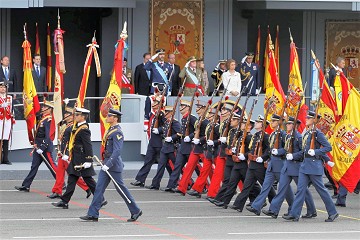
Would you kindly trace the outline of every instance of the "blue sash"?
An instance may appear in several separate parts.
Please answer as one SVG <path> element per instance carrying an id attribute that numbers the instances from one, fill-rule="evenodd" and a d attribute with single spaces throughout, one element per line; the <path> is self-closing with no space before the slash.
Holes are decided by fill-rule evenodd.
<path id="1" fill-rule="evenodd" d="M 199 82 L 196 76 L 193 72 L 189 71 L 189 68 L 186 68 L 186 72 L 187 74 L 193 82 L 195 85 L 199 85 Z"/>
<path id="2" fill-rule="evenodd" d="M 154 63 L 155 66 L 157 70 L 168 87 L 169 83 L 167 77 L 165 74 L 165 73 L 162 68 L 161 69 L 157 63 Z"/>

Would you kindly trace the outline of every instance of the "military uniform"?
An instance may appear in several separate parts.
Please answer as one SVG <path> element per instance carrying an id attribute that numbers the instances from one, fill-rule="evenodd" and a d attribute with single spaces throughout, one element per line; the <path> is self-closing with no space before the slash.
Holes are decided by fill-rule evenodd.
<path id="1" fill-rule="evenodd" d="M 13 116 L 13 99 L 11 95 L 4 96 L 6 95 L 4 94 L 5 95 L 0 95 L 0 132 L 0 136 L 2 143 L 2 153 L 0 161 L 0 163 L 5 164 L 11 164 L 11 163 L 8 158 L 8 154 L 9 142 L 10 137 L 13 124 L 15 124 L 15 119 Z M 4 86 L 4 82 L 0 82 L 0 85 Z"/>
<path id="2" fill-rule="evenodd" d="M 254 63 L 249 64 L 246 61 L 240 65 L 240 69 L 236 69 L 236 71 L 239 71 L 241 76 L 242 84 L 241 83 L 242 89 L 241 90 L 246 86 L 247 86 L 252 76 L 252 80 L 254 83 L 252 89 L 248 89 L 248 91 L 243 93 L 243 94 L 245 97 L 249 91 L 251 95 L 254 96 L 256 95 L 256 89 L 258 89 L 260 84 L 259 75 L 259 68 L 258 64 Z M 251 86 L 252 84 L 248 85 Z"/>
<path id="3" fill-rule="evenodd" d="M 222 82 L 222 78 L 221 78 L 223 73 L 226 72 L 226 69 L 223 69 L 219 68 L 220 63 L 221 64 L 225 64 L 226 62 L 226 60 L 219 60 L 219 63 L 217 67 L 215 67 L 215 68 L 211 74 L 211 78 L 213 79 L 214 83 L 214 89 L 217 89 L 219 86 L 219 89 L 217 95 L 222 92 L 224 91 L 224 86 Z M 220 88 L 219 85 L 219 84 L 221 84 Z"/>
<path id="4" fill-rule="evenodd" d="M 204 83 L 202 78 L 201 77 L 202 73 L 201 69 L 197 68 L 185 67 L 180 71 L 179 77 L 185 81 L 184 88 L 184 96 L 193 96 L 195 92 L 196 87 L 198 87 L 198 91 L 202 94 L 200 95 L 206 95 L 205 90 L 205 83 Z M 196 57 L 191 57 L 188 61 L 188 62 L 192 61 L 196 61 Z"/>

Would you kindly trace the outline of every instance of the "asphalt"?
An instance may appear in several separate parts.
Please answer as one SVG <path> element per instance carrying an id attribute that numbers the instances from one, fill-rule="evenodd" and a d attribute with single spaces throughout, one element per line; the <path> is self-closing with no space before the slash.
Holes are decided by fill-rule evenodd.
<path id="1" fill-rule="evenodd" d="M 52 200 L 45 196 L 50 193 L 54 181 L 46 168 L 42 165 L 29 193 L 19 192 L 14 189 L 14 185 L 20 185 L 30 168 L 30 163 L 15 163 L 10 166 L 0 164 L 0 239 L 7 239 L 359 239 L 360 233 L 360 206 L 359 195 L 349 193 L 346 208 L 337 208 L 340 216 L 335 222 L 329 223 L 323 222 L 327 217 L 324 205 L 312 186 L 310 189 L 314 198 L 318 213 L 318 217 L 297 222 L 288 222 L 281 218 L 273 219 L 264 215 L 257 216 L 245 210 L 241 213 L 228 209 L 219 208 L 209 203 L 204 196 L 199 199 L 193 197 L 136 187 L 130 185 L 137 171 L 141 166 L 141 162 L 125 163 L 125 182 L 136 200 L 143 213 L 138 222 L 132 223 L 125 222 L 130 215 L 125 203 L 115 190 L 111 183 L 105 193 L 105 197 L 109 203 L 101 210 L 99 222 L 82 222 L 79 218 L 87 213 L 87 209 L 91 202 L 91 198 L 85 199 L 85 192 L 77 188 L 68 209 L 56 209 L 51 204 Z M 149 183 L 155 172 L 156 164 L 147 179 Z M 165 175 L 161 185 L 165 185 L 169 176 Z M 285 202 L 280 213 L 286 212 L 287 206 Z"/>

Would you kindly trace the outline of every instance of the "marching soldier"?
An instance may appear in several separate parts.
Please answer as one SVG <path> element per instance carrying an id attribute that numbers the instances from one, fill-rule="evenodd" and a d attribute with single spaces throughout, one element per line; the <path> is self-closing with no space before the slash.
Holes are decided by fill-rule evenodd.
<path id="1" fill-rule="evenodd" d="M 200 95 L 206 95 L 205 92 L 205 84 L 202 79 L 201 77 L 202 71 L 198 68 L 197 67 L 196 63 L 197 59 L 193 56 L 188 59 L 188 61 L 185 65 L 185 66 L 181 71 L 179 75 L 179 77 L 185 81 L 184 87 L 185 87 L 183 96 L 193 96 L 196 89 L 196 87 L 198 87 L 198 91 L 202 94 Z"/>
<path id="2" fill-rule="evenodd" d="M 241 91 L 246 85 L 251 86 L 253 87 L 246 92 L 242 94 L 247 96 L 247 92 L 250 92 L 252 96 L 256 96 L 256 89 L 260 88 L 259 83 L 259 68 L 258 64 L 254 63 L 253 62 L 254 57 L 254 53 L 250 52 L 246 52 L 246 60 L 240 65 L 240 69 L 236 69 L 241 73 L 242 87 Z M 252 86 L 252 84 L 248 85 L 249 82 L 251 78 L 254 83 Z"/>
<path id="3" fill-rule="evenodd" d="M 321 131 L 316 128 L 314 130 L 315 118 L 320 118 L 320 115 L 316 116 L 316 112 L 309 111 L 307 116 L 306 123 L 307 130 L 302 139 L 302 150 L 304 157 L 304 159 L 300 167 L 298 184 L 295 199 L 290 212 L 287 216 L 282 217 L 287 220 L 298 221 L 305 198 L 306 190 L 308 188 L 308 184 L 311 182 L 321 197 L 328 213 L 328 217 L 324 222 L 333 222 L 339 215 L 329 193 L 325 187 L 322 179 L 323 171 L 323 157 L 332 150 L 332 148 L 325 136 Z M 327 159 L 327 163 L 330 167 L 334 167 L 334 163 Z M 311 143 L 312 141 L 315 149 L 311 149 Z"/>
<path id="4" fill-rule="evenodd" d="M 10 165 L 13 164 L 9 161 L 8 156 L 9 140 L 11 136 L 12 127 L 15 122 L 15 118 L 13 116 L 13 100 L 11 95 L 7 95 L 7 91 L 8 85 L 7 87 L 6 81 L 2 81 L 1 83 L 0 81 L 0 119 L 1 149 L 2 149 L 0 161 L 1 164 L 6 164 Z"/>
<path id="5" fill-rule="evenodd" d="M 61 140 L 60 148 L 58 154 L 58 163 L 56 175 L 56 180 L 54 185 L 52 189 L 52 194 L 47 196 L 48 198 L 52 199 L 56 198 L 60 198 L 62 194 L 62 189 L 64 185 L 64 180 L 65 172 L 69 164 L 69 150 L 68 146 L 70 138 L 71 133 L 73 128 L 73 115 L 74 109 L 66 106 L 63 121 L 64 125 L 60 128 L 59 137 Z M 78 178 L 77 185 L 87 192 L 86 198 L 90 197 L 91 191 L 82 178 Z"/>
<path id="6" fill-rule="evenodd" d="M 287 133 L 285 139 L 285 149 L 287 153 L 286 156 L 286 161 L 284 162 L 284 166 L 281 171 L 277 195 L 273 199 L 269 208 L 269 210 L 265 210 L 261 211 L 266 215 L 274 217 L 272 218 L 277 218 L 282 204 L 285 198 L 285 196 L 292 180 L 297 184 L 298 184 L 299 169 L 302 161 L 303 161 L 302 142 L 302 136 L 296 129 L 295 119 L 293 117 L 289 116 L 286 123 Z M 316 210 L 312 196 L 308 188 L 307 190 L 306 188 L 305 199 L 307 214 L 302 216 L 302 218 L 312 218 L 317 216 Z M 297 124 L 301 124 L 301 120 L 297 120 Z"/>
<path id="7" fill-rule="evenodd" d="M 114 109 L 110 109 L 105 121 L 111 125 L 104 137 L 105 145 L 104 163 L 99 174 L 93 199 L 86 216 L 79 217 L 83 220 L 97 222 L 99 215 L 99 211 L 102 205 L 104 197 L 103 195 L 111 179 L 110 176 L 115 180 L 117 184 L 114 183 L 116 189 L 125 202 L 132 216 L 126 221 L 131 222 L 136 221 L 142 214 L 142 210 L 137 205 L 134 199 L 125 185 L 123 181 L 122 173 L 124 165 L 122 161 L 121 154 L 124 138 L 123 133 L 119 124 L 119 120 L 122 114 L 122 113 Z M 122 189 L 118 189 L 119 186 Z"/>
<path id="8" fill-rule="evenodd" d="M 217 95 L 219 96 L 223 93 L 224 89 L 224 86 L 222 82 L 222 74 L 227 71 L 226 66 L 226 64 L 227 60 L 219 60 L 218 64 L 217 65 L 214 69 L 211 75 L 211 78 L 213 78 L 214 84 L 214 89 L 217 89 L 219 85 L 220 84 L 221 84 L 220 88 L 218 90 Z"/>
<path id="9" fill-rule="evenodd" d="M 30 172 L 24 180 L 21 186 L 15 186 L 15 190 L 16 189 L 20 191 L 29 192 L 32 183 L 37 173 L 39 167 L 42 162 L 46 160 L 46 165 L 49 169 L 55 180 L 57 167 L 54 162 L 52 158 L 53 146 L 53 139 L 51 127 L 52 118 L 51 116 L 52 114 L 53 104 L 48 101 L 44 100 L 44 102 L 41 111 L 41 120 L 37 124 L 35 134 L 35 139 L 33 157 Z"/>
<path id="10" fill-rule="evenodd" d="M 52 203 L 53 206 L 65 209 L 68 209 L 68 204 L 75 190 L 76 184 L 80 177 L 82 177 L 87 185 L 90 189 L 93 195 L 95 191 L 96 183 L 92 176 L 96 175 L 93 166 L 93 153 L 91 139 L 91 133 L 88 125 L 86 121 L 89 115 L 90 111 L 86 109 L 82 108 L 75 108 L 75 118 L 76 126 L 73 130 L 70 137 L 69 144 L 69 156 L 70 162 L 67 171 L 69 173 L 66 191 L 60 198 L 62 200 L 56 203 Z"/>
<path id="11" fill-rule="evenodd" d="M 160 187 L 160 183 L 164 173 L 167 164 L 169 159 L 172 161 L 173 165 L 175 165 L 176 156 L 175 155 L 176 147 L 175 145 L 179 137 L 178 135 L 181 130 L 181 126 L 179 122 L 175 119 L 170 122 L 172 118 L 173 110 L 173 106 L 165 106 L 165 122 L 163 128 L 163 133 L 164 143 L 161 149 L 160 154 L 160 159 L 158 165 L 157 172 L 155 176 L 152 181 L 152 184 L 149 186 L 145 186 L 145 188 L 158 190 Z M 169 130 L 170 125 L 171 125 L 171 129 Z"/>

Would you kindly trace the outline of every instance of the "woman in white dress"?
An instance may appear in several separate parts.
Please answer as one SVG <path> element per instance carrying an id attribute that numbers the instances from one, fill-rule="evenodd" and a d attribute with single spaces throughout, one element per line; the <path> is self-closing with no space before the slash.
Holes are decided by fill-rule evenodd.
<path id="1" fill-rule="evenodd" d="M 227 88 L 225 94 L 225 96 L 229 96 L 229 97 L 233 96 L 237 97 L 240 95 L 241 89 L 241 80 L 240 73 L 236 71 L 235 72 L 236 62 L 234 59 L 229 59 L 226 64 L 227 66 L 228 71 L 224 73 L 223 72 L 222 79 L 224 88 L 228 87 Z"/>

